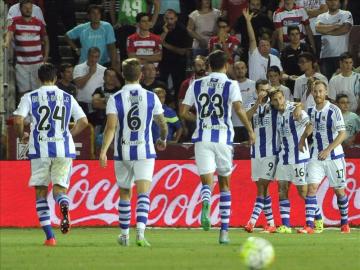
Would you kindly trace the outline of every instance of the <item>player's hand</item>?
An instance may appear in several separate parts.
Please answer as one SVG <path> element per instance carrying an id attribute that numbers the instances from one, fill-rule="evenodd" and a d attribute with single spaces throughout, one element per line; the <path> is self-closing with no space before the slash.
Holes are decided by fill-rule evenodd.
<path id="1" fill-rule="evenodd" d="M 166 148 L 166 141 L 164 141 L 160 139 L 159 138 L 156 142 L 156 148 L 160 151 L 164 151 Z"/>
<path id="2" fill-rule="evenodd" d="M 255 139 L 256 137 L 254 132 L 252 130 L 250 133 L 249 131 L 249 136 L 248 143 L 250 146 L 255 144 Z"/>
<path id="3" fill-rule="evenodd" d="M 102 153 L 101 151 L 99 158 L 100 165 L 102 168 L 106 168 L 107 166 L 107 158 L 106 153 Z"/>
<path id="4" fill-rule="evenodd" d="M 324 149 L 323 151 L 319 152 L 318 157 L 319 160 L 327 160 L 325 159 L 329 156 L 330 152 L 328 149 Z"/>
<path id="5" fill-rule="evenodd" d="M 299 147 L 300 152 L 304 153 L 307 149 L 305 141 L 305 138 L 301 137 L 299 143 L 298 147 Z"/>
<path id="6" fill-rule="evenodd" d="M 24 132 L 22 138 L 20 139 L 20 143 L 24 144 L 28 144 L 29 140 L 29 133 L 28 132 Z"/>
<path id="7" fill-rule="evenodd" d="M 299 121 L 301 120 L 302 112 L 302 106 L 300 105 L 298 106 L 296 106 L 295 110 L 293 112 L 293 116 L 294 120 Z"/>

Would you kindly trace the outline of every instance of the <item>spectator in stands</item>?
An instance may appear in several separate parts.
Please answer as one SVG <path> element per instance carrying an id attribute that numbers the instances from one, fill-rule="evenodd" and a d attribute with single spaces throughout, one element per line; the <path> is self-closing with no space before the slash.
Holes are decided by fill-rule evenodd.
<path id="1" fill-rule="evenodd" d="M 249 4 L 248 0 L 222 0 L 221 3 L 221 10 L 222 16 L 225 16 L 228 20 L 229 25 L 231 28 L 235 26 L 236 21 L 242 14 L 242 12 L 244 8 L 248 8 Z"/>
<path id="2" fill-rule="evenodd" d="M 137 14 L 142 13 L 151 14 L 151 4 L 153 4 L 154 10 L 151 19 L 150 28 L 154 26 L 158 18 L 160 7 L 160 0 L 137 0 L 135 4 L 133 0 L 111 0 L 110 7 L 110 14 L 112 23 L 116 30 L 116 39 L 119 47 L 120 53 L 120 59 L 124 60 L 128 58 L 127 51 L 127 41 L 128 37 L 136 32 L 136 28 L 137 20 L 136 21 Z M 116 4 L 118 4 L 118 12 L 116 15 Z"/>
<path id="3" fill-rule="evenodd" d="M 27 3 L 32 4 L 32 12 L 31 16 L 36 18 L 41 21 L 45 26 L 46 24 L 44 18 L 43 13 L 40 7 L 34 4 L 32 0 L 26 0 L 28 1 L 20 0 L 19 3 L 17 3 L 11 6 L 8 11 L 7 18 L 7 20 L 9 23 L 12 18 L 21 16 L 20 3 Z"/>
<path id="4" fill-rule="evenodd" d="M 355 142 L 357 134 L 360 132 L 360 116 L 357 114 L 350 111 L 350 102 L 351 104 L 349 97 L 345 94 L 338 94 L 336 97 L 336 104 L 338 105 L 341 110 L 344 120 L 346 129 L 346 133 L 347 137 L 343 143 L 343 145 L 347 146 L 351 146 Z"/>
<path id="5" fill-rule="evenodd" d="M 61 65 L 59 71 L 60 75 L 56 84 L 58 87 L 60 89 L 72 95 L 76 98 L 77 94 L 77 90 L 76 86 L 73 82 L 73 72 L 74 68 L 71 64 L 67 63 L 65 63 Z"/>
<path id="6" fill-rule="evenodd" d="M 340 73 L 332 77 L 329 83 L 328 98 L 333 102 L 335 102 L 336 96 L 340 94 L 346 94 L 350 102 L 349 110 L 352 112 L 360 112 L 359 108 L 360 104 L 359 100 L 360 98 L 360 74 L 353 72 L 353 60 L 351 54 L 347 52 L 340 55 Z"/>
<path id="7" fill-rule="evenodd" d="M 118 70 L 120 64 L 118 63 L 116 50 L 115 43 L 115 38 L 113 29 L 111 25 L 105 21 L 101 21 L 101 14 L 102 10 L 101 6 L 95 5 L 90 5 L 88 9 L 88 14 L 90 22 L 85 23 L 77 26 L 69 31 L 65 34 L 65 38 L 70 47 L 80 56 L 79 63 L 83 63 L 86 61 L 88 54 L 88 50 L 92 47 L 97 47 L 100 51 L 99 64 L 104 65 L 109 65 L 110 61 L 113 68 Z M 81 49 L 77 48 L 77 46 L 73 41 L 79 39 L 81 45 Z"/>
<path id="8" fill-rule="evenodd" d="M 71 29 L 76 26 L 75 11 L 75 7 L 74 0 L 64 0 L 60 1 L 54 0 L 44 0 L 45 14 L 45 19 L 47 23 L 47 31 L 49 36 L 50 48 L 50 52 L 51 62 L 55 64 L 60 64 L 61 61 L 58 38 L 59 32 L 58 20 L 59 16 L 64 26 L 65 31 L 69 31 Z"/>
<path id="9" fill-rule="evenodd" d="M 260 37 L 259 43 L 257 48 L 257 43 L 254 31 L 251 22 L 253 15 L 249 13 L 248 9 L 243 10 L 243 16 L 245 17 L 246 21 L 249 38 L 250 45 L 249 52 L 249 78 L 254 81 L 256 81 L 259 79 L 266 79 L 267 69 L 271 66 L 278 66 L 278 67 L 282 73 L 282 67 L 279 58 L 271 54 L 270 53 L 271 46 L 270 45 L 270 40 L 263 39 L 265 37 Z"/>
<path id="10" fill-rule="evenodd" d="M 7 29 L 4 40 L 3 48 L 9 48 L 13 39 L 15 43 L 15 48 L 16 64 L 15 68 L 16 76 L 16 83 L 19 95 L 20 98 L 25 92 L 36 89 L 40 86 L 38 79 L 38 68 L 48 59 L 49 47 L 48 37 L 43 22 L 32 16 L 32 9 L 33 5 L 31 1 L 23 0 L 19 3 L 21 14 L 21 16 L 13 18 Z"/>
<path id="11" fill-rule="evenodd" d="M 316 31 L 315 27 L 317 18 L 319 15 L 328 11 L 328 8 L 326 4 L 326 0 L 296 0 L 296 5 L 299 7 L 303 7 L 307 13 L 309 17 L 310 25 L 314 38 L 314 40 L 316 48 L 316 53 L 318 59 L 320 57 L 321 45 L 321 34 Z"/>
<path id="12" fill-rule="evenodd" d="M 133 34 L 128 37 L 127 49 L 127 53 L 129 58 L 136 58 L 140 60 L 141 64 L 148 62 L 154 63 L 156 67 L 157 67 L 162 58 L 162 51 L 161 40 L 160 36 L 154 34 L 149 31 L 152 25 L 149 14 L 143 13 L 138 13 L 136 17 L 136 21 L 138 26 L 139 31 Z"/>
<path id="13" fill-rule="evenodd" d="M 304 8 L 297 7 L 295 4 L 295 0 L 284 0 L 284 7 L 277 10 L 274 14 L 274 23 L 277 30 L 277 36 L 278 46 L 281 50 L 285 48 L 289 43 L 289 38 L 287 34 L 287 28 L 290 26 L 298 26 L 300 30 L 301 38 L 302 42 L 305 42 L 305 38 L 304 34 L 306 33 L 308 39 L 314 52 L 315 52 L 316 48 L 315 43 L 310 25 L 309 18 L 307 13 Z"/>
<path id="14" fill-rule="evenodd" d="M 100 58 L 100 49 L 96 47 L 91 47 L 88 51 L 88 56 L 87 60 L 83 63 L 76 65 L 73 72 L 74 82 L 78 89 L 77 98 L 79 104 L 87 115 L 90 116 L 93 111 L 92 104 L 92 95 L 97 88 L 103 86 L 104 80 L 104 72 L 106 68 L 98 63 Z M 88 116 L 89 122 L 93 123 L 95 121 Z"/>
<path id="15" fill-rule="evenodd" d="M 154 33 L 158 34 L 158 33 L 155 29 L 161 29 L 164 25 L 166 23 L 164 18 L 167 11 L 168 10 L 173 10 L 177 15 L 178 17 L 183 16 L 183 14 L 181 14 L 180 2 L 182 1 L 178 0 L 162 0 L 160 5 L 160 9 L 157 21 L 153 28 L 154 28 L 154 32 Z M 183 23 L 183 18 L 176 18 L 182 23 Z"/>
<path id="16" fill-rule="evenodd" d="M 207 56 L 208 52 L 208 44 L 210 37 L 216 33 L 216 21 L 219 16 L 220 18 L 220 10 L 212 8 L 211 0 L 197 0 L 197 9 L 190 14 L 187 27 L 189 34 L 193 39 L 193 43 L 192 47 L 193 51 L 193 57 L 200 55 Z"/>
<path id="17" fill-rule="evenodd" d="M 353 24 L 353 19 L 352 15 L 349 11 L 341 10 L 339 9 L 340 5 L 339 0 L 326 0 L 329 11 L 318 16 L 316 26 L 316 31 L 322 34 L 322 45 L 321 49 L 320 56 L 321 71 L 329 80 L 338 67 L 339 56 L 343 53 L 348 51 L 349 41 L 349 33 Z"/>
<path id="18" fill-rule="evenodd" d="M 245 62 L 241 61 L 237 61 L 234 65 L 234 76 L 238 83 L 241 93 L 243 108 L 248 109 L 252 103 L 256 101 L 257 97 L 255 85 L 255 82 L 251 80 L 246 77 L 248 70 Z M 236 114 L 233 114 L 232 121 L 234 128 L 234 142 L 238 143 L 243 142 L 248 140 L 248 133 L 246 129 L 241 121 Z"/>
<path id="19" fill-rule="evenodd" d="M 285 99 L 289 101 L 293 101 L 293 96 L 289 88 L 281 84 L 280 80 L 281 78 L 281 74 L 280 69 L 276 66 L 272 66 L 268 69 L 267 73 L 267 77 L 272 87 L 276 89 L 280 89 L 284 94 Z"/>
<path id="20" fill-rule="evenodd" d="M 315 71 L 314 66 L 316 64 L 316 60 L 314 55 L 308 52 L 306 52 L 299 55 L 299 63 L 300 69 L 304 74 L 300 76 L 295 80 L 294 95 L 294 101 L 303 103 L 306 110 L 309 106 L 315 106 L 315 102 L 313 97 L 311 93 L 312 89 L 312 85 L 315 80 L 320 80 L 328 84 L 327 78 L 322 74 Z"/>
<path id="21" fill-rule="evenodd" d="M 162 59 L 159 65 L 160 75 L 160 79 L 166 83 L 168 82 L 169 76 L 171 76 L 171 78 L 176 98 L 181 84 L 186 76 L 186 66 L 187 54 L 191 46 L 190 43 L 190 38 L 184 25 L 178 22 L 178 16 L 175 10 L 171 9 L 167 9 L 165 13 L 164 18 L 165 23 L 162 28 L 160 37 L 161 37 L 163 52 Z"/>
<path id="22" fill-rule="evenodd" d="M 255 33 L 255 37 L 257 41 L 259 38 L 265 31 L 271 33 L 274 31 L 274 26 L 272 20 L 269 19 L 267 15 L 263 14 L 261 11 L 261 0 L 249 0 L 249 9 L 252 16 L 251 23 Z M 235 33 L 240 35 L 241 46 L 243 50 L 242 60 L 246 61 L 248 59 L 249 41 L 247 27 L 245 18 L 242 14 L 237 20 L 235 24 L 234 29 Z"/>
<path id="23" fill-rule="evenodd" d="M 360 1 L 356 0 L 345 0 L 345 7 L 344 9 L 348 10 L 353 16 L 354 21 L 354 25 L 360 25 Z"/>
<path id="24" fill-rule="evenodd" d="M 156 68 L 154 64 L 155 63 L 147 62 L 143 64 L 142 69 L 142 76 L 141 81 L 140 83 L 142 87 L 148 90 L 153 92 L 155 88 L 162 88 L 167 89 L 167 84 L 166 84 L 162 81 L 156 79 Z"/>
<path id="25" fill-rule="evenodd" d="M 219 17 L 216 22 L 217 28 L 217 35 L 210 38 L 209 43 L 209 52 L 211 52 L 218 49 L 222 50 L 227 54 L 228 60 L 230 64 L 233 64 L 234 62 L 235 53 L 237 53 L 240 42 L 235 35 L 229 35 L 230 29 L 228 20 L 224 17 Z"/>
<path id="26" fill-rule="evenodd" d="M 171 144 L 174 143 L 178 143 L 180 138 L 181 138 L 182 132 L 182 126 L 180 121 L 176 113 L 173 109 L 169 107 L 165 104 L 166 94 L 166 90 L 163 88 L 155 88 L 154 91 L 158 97 L 162 105 L 162 107 L 164 111 L 164 115 L 168 128 L 168 132 L 167 143 Z M 160 137 L 160 129 L 158 125 L 154 122 L 153 121 L 152 127 L 153 141 L 156 142 Z"/>

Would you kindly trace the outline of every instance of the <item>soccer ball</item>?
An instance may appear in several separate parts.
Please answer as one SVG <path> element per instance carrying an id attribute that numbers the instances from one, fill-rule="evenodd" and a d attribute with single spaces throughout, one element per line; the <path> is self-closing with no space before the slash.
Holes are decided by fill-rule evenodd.
<path id="1" fill-rule="evenodd" d="M 249 237 L 241 247 L 240 256 L 242 261 L 249 269 L 254 270 L 258 270 L 267 268 L 274 260 L 275 256 L 274 248 L 270 242 L 262 238 L 256 237 Z"/>

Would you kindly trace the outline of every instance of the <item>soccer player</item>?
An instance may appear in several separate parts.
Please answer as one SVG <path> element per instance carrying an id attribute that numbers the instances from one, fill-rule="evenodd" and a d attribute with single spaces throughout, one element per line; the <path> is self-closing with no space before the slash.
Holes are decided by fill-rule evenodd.
<path id="1" fill-rule="evenodd" d="M 253 128 L 256 136 L 256 141 L 251 150 L 251 157 L 252 179 L 256 183 L 257 191 L 257 195 L 252 214 L 250 219 L 244 229 L 249 233 L 253 232 L 254 227 L 258 218 L 263 210 L 268 223 L 263 232 L 272 233 L 276 231 L 273 217 L 271 197 L 269 196 L 268 187 L 270 181 L 274 179 L 277 161 L 277 156 L 279 145 L 276 129 L 276 122 L 278 111 L 271 107 L 268 97 L 271 87 L 268 81 L 260 79 L 256 83 L 257 99 L 256 101 L 247 112 L 248 119 L 252 119 Z"/>
<path id="2" fill-rule="evenodd" d="M 117 182 L 120 189 L 120 199 L 118 207 L 119 215 L 119 224 L 121 229 L 121 233 L 118 237 L 118 241 L 121 246 L 129 246 L 129 228 L 131 217 L 131 207 L 130 203 L 132 186 L 135 180 L 137 195 L 136 218 L 136 226 L 137 230 L 136 241 L 137 245 L 143 247 L 150 246 L 149 242 L 145 239 L 144 235 L 150 206 L 149 192 L 153 175 L 156 154 L 151 129 L 153 118 L 160 128 L 160 137 L 156 143 L 159 150 L 163 150 L 166 148 L 167 126 L 163 113 L 163 108 L 157 96 L 153 93 L 142 88 L 139 82 L 142 75 L 140 61 L 134 58 L 129 58 L 122 63 L 122 73 L 125 80 L 125 85 L 121 90 L 110 96 L 106 109 L 107 119 L 99 161 L 102 168 L 107 166 L 107 158 L 106 154 L 115 134 L 114 147 L 115 171 Z"/>
<path id="3" fill-rule="evenodd" d="M 239 87 L 237 82 L 229 79 L 226 75 L 228 66 L 226 53 L 220 50 L 216 50 L 209 54 L 208 59 L 212 73 L 205 77 L 195 80 L 190 86 L 186 94 L 180 113 L 183 119 L 196 121 L 197 126 L 191 140 L 195 143 L 195 158 L 202 184 L 201 193 L 202 206 L 201 221 L 201 225 L 206 232 L 211 227 L 209 215 L 210 209 L 211 193 L 214 174 L 217 170 L 220 190 L 220 202 L 219 206 L 221 221 L 221 225 L 219 241 L 220 245 L 229 243 L 228 231 L 231 203 L 231 196 L 229 188 L 230 177 L 232 170 L 232 162 L 233 150 L 232 145 L 234 133 L 231 118 L 232 107 L 246 128 L 249 134 L 249 141 L 252 145 L 255 139 L 255 135 L 244 110 L 241 103 L 242 101 Z M 194 104 L 196 111 L 196 116 L 189 111 Z"/>
<path id="4" fill-rule="evenodd" d="M 288 198 L 288 192 L 290 183 L 293 183 L 296 187 L 299 195 L 305 199 L 307 191 L 307 186 L 305 177 L 306 171 L 306 165 L 310 157 L 306 139 L 305 139 L 303 148 L 299 149 L 299 145 L 300 139 L 303 134 L 310 134 L 313 129 L 308 116 L 305 111 L 302 110 L 298 115 L 294 113 L 296 106 L 292 103 L 285 100 L 284 93 L 280 90 L 276 90 L 270 93 L 271 101 L 272 105 L 279 111 L 277 118 L 276 128 L 280 138 L 280 151 L 278 155 L 279 161 L 276 170 L 275 177 L 279 182 L 279 197 L 280 213 L 282 224 L 276 231 L 280 233 L 291 233 L 290 222 L 290 202 Z"/>
<path id="5" fill-rule="evenodd" d="M 311 122 L 314 128 L 313 133 L 313 145 L 311 151 L 311 159 L 308 165 L 308 174 L 307 178 L 308 186 L 308 190 L 306 198 L 306 226 L 298 231 L 300 233 L 314 233 L 314 225 L 315 205 L 317 205 L 316 194 L 317 189 L 323 178 L 326 176 L 337 197 L 337 202 L 341 216 L 341 233 L 350 233 L 350 228 L 348 224 L 348 199 L 345 192 L 346 184 L 346 166 L 343 149 L 341 143 L 346 139 L 346 132 L 344 120 L 340 109 L 335 105 L 326 100 L 327 90 L 327 85 L 323 82 L 318 80 L 314 82 L 312 92 L 316 106 L 308 108 L 308 113 Z M 306 132 L 301 138 L 299 148 L 303 148 L 305 139 L 311 132 Z"/>
<path id="6" fill-rule="evenodd" d="M 40 88 L 25 94 L 22 98 L 18 107 L 14 113 L 15 117 L 15 128 L 18 136 L 23 143 L 29 141 L 29 158 L 31 161 L 31 176 L 29 185 L 35 187 L 37 214 L 41 225 L 46 235 L 46 239 L 43 245 L 52 246 L 56 245 L 55 236 L 51 226 L 50 215 L 50 211 L 47 200 L 48 186 L 51 180 L 53 185 L 53 195 L 56 202 L 60 207 L 62 216 L 60 227 L 62 233 L 66 233 L 70 230 L 69 199 L 66 194 L 70 179 L 72 164 L 72 159 L 76 157 L 75 144 L 74 146 L 73 137 L 80 133 L 87 126 L 88 122 L 84 112 L 76 101 L 73 96 L 59 89 L 55 84 L 56 80 L 56 68 L 51 64 L 43 64 L 38 71 L 38 77 L 42 84 Z M 31 115 L 31 128 L 30 137 L 24 130 L 24 118 Z M 68 127 L 71 117 L 73 117 L 76 123 L 70 131 Z"/>

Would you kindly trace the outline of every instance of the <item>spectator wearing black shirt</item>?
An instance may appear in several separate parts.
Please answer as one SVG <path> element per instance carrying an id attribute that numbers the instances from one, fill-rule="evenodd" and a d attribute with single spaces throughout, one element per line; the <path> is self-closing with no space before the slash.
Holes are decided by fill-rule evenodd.
<path id="1" fill-rule="evenodd" d="M 160 35 L 162 43 L 163 50 L 162 55 L 162 59 L 159 65 L 160 75 L 160 79 L 167 84 L 170 75 L 173 83 L 173 87 L 176 97 L 179 90 L 181 83 L 185 78 L 187 53 L 191 47 L 191 39 L 189 36 L 185 26 L 178 22 L 178 16 L 175 10 L 167 9 L 164 15 L 164 24 L 161 29 L 155 29 L 155 33 Z"/>
<path id="2" fill-rule="evenodd" d="M 77 90 L 77 89 L 76 85 L 72 82 L 73 80 L 73 72 L 74 68 L 71 64 L 67 63 L 60 65 L 60 77 L 56 83 L 57 87 L 66 92 L 69 94 L 70 94 L 76 98 Z"/>
<path id="3" fill-rule="evenodd" d="M 145 88 L 145 89 L 153 92 L 155 88 L 159 88 L 158 87 L 162 88 L 167 89 L 167 84 L 163 82 L 156 79 L 156 69 L 154 63 L 148 62 L 144 64 L 142 68 L 142 72 L 143 76 L 140 83 L 143 88 Z"/>

